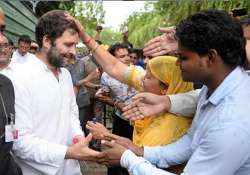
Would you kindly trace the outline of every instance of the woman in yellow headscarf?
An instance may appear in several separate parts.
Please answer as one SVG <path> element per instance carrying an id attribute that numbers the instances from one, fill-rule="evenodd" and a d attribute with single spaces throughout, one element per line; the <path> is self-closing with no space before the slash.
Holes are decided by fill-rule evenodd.
<path id="1" fill-rule="evenodd" d="M 189 82 L 185 82 L 182 80 L 181 71 L 179 67 L 175 65 L 177 58 L 170 56 L 160 56 L 149 60 L 147 64 L 146 71 L 138 67 L 134 66 L 129 66 L 126 71 L 124 79 L 127 80 L 124 82 L 140 91 L 149 92 L 160 95 L 168 95 L 187 92 L 193 89 L 193 84 Z M 167 112 L 154 116 L 135 121 L 134 124 L 133 141 L 136 145 L 141 146 L 157 146 L 162 145 L 169 144 L 177 140 L 186 133 L 191 124 L 192 120 L 190 117 L 179 116 Z M 96 125 L 88 121 L 87 127 L 96 139 L 102 139 L 103 133 L 108 132 L 106 128 L 100 124 Z"/>
<path id="2" fill-rule="evenodd" d="M 166 95 L 182 93 L 189 91 L 193 89 L 193 84 L 188 82 L 183 82 L 180 69 L 175 63 L 177 58 L 169 56 L 161 56 L 152 59 L 148 61 L 146 69 L 146 74 L 135 67 L 131 67 L 127 72 L 127 84 L 134 87 L 140 91 L 150 92 L 156 94 L 161 95 L 165 94 Z M 171 143 L 175 141 L 185 134 L 190 126 L 192 121 L 191 119 L 183 116 L 176 116 L 175 114 L 167 113 L 163 113 L 156 116 L 154 116 L 140 120 L 135 121 L 134 126 L 133 141 L 136 145 L 141 146 L 151 146 L 162 145 Z"/>

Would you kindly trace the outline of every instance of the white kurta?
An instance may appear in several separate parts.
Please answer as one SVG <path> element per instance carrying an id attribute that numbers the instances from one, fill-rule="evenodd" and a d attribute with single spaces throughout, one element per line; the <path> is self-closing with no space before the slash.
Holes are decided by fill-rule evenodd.
<path id="1" fill-rule="evenodd" d="M 14 144 L 13 149 L 18 162 L 22 169 L 24 174 L 41 175 L 39 174 L 56 175 L 80 175 L 80 167 L 78 161 L 74 160 L 65 160 L 64 158 L 66 153 L 67 147 L 72 144 L 72 138 L 76 135 L 83 135 L 79 121 L 78 112 L 71 77 L 69 73 L 66 69 L 62 68 L 59 74 L 59 81 L 42 61 L 37 58 L 29 65 L 24 65 L 24 73 L 22 73 L 22 81 L 14 82 L 15 94 L 16 102 L 15 106 L 16 114 L 16 125 L 19 130 L 19 139 Z"/>
<path id="2" fill-rule="evenodd" d="M 23 56 L 17 51 L 19 50 L 17 50 L 13 52 L 12 59 L 11 58 L 12 63 L 26 64 L 28 62 L 33 61 L 33 60 L 35 57 L 35 55 L 28 52 Z"/>

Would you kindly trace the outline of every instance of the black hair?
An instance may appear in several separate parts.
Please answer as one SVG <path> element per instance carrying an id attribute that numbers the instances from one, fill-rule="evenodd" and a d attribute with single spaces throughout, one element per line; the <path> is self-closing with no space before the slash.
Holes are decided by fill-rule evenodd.
<path id="1" fill-rule="evenodd" d="M 26 43 L 31 44 L 31 40 L 29 36 L 27 35 L 21 35 L 18 40 L 18 44 L 21 42 L 25 42 Z"/>
<path id="2" fill-rule="evenodd" d="M 124 44 L 120 43 L 117 43 L 113 45 L 108 49 L 109 53 L 113 55 L 114 56 L 115 56 L 115 52 L 120 49 L 127 49 L 128 51 L 128 46 Z"/>
<path id="3" fill-rule="evenodd" d="M 143 55 L 143 49 L 141 48 L 128 48 L 129 53 L 136 53 L 138 58 L 142 57 Z"/>
<path id="4" fill-rule="evenodd" d="M 79 32 L 75 22 L 67 19 L 65 14 L 64 11 L 60 10 L 52 10 L 43 15 L 39 20 L 35 30 L 35 34 L 37 43 L 38 43 L 39 47 L 42 47 L 42 41 L 44 36 L 45 36 L 46 34 L 51 41 L 53 45 L 55 41 L 55 40 L 60 37 L 61 37 L 65 30 L 70 29 L 72 29 L 76 31 L 77 32 Z"/>
<path id="5" fill-rule="evenodd" d="M 242 28 L 239 21 L 233 19 L 230 15 L 223 11 L 217 10 L 207 10 L 198 12 L 190 16 L 185 20 L 181 21 L 176 30 L 176 36 L 179 42 L 182 46 L 195 52 L 200 55 L 206 55 L 210 49 L 215 49 L 218 53 L 224 62 L 231 67 L 234 67 L 238 65 L 242 66 L 246 59 L 246 54 L 245 47 L 246 41 L 244 37 Z"/>

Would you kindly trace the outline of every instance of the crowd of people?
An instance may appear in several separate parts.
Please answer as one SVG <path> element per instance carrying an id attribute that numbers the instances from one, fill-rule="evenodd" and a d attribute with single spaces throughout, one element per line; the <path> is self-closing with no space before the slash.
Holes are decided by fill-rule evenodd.
<path id="1" fill-rule="evenodd" d="M 0 174 L 13 175 L 30 174 L 38 175 L 42 174 L 55 175 L 81 175 L 79 161 L 93 161 L 108 166 L 108 175 L 153 175 L 173 175 L 177 174 L 186 175 L 250 175 L 250 117 L 249 91 L 250 81 L 247 73 L 250 57 L 249 41 L 250 37 L 250 17 L 240 20 L 221 10 L 206 10 L 195 13 L 183 20 L 174 27 L 160 28 L 162 35 L 158 36 L 145 44 L 144 49 L 133 48 L 133 44 L 128 41 L 128 30 L 124 31 L 122 41 L 108 47 L 100 41 L 101 26 L 97 28 L 97 36 L 93 38 L 89 36 L 84 27 L 78 20 L 61 10 L 54 10 L 46 13 L 39 20 L 35 30 L 36 42 L 32 41 L 28 35 L 20 35 L 16 51 L 4 32 L 6 25 L 4 11 L 0 9 L 0 107 L 1 115 Z M 104 105 L 112 106 L 113 127 L 111 132 L 103 123 L 103 113 Z M 81 40 L 89 50 L 85 53 L 77 53 L 76 44 Z"/>

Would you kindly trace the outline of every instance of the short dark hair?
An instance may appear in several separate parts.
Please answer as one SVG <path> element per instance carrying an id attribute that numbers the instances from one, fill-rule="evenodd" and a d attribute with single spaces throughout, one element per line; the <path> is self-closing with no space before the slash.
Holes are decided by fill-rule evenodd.
<path id="1" fill-rule="evenodd" d="M 215 49 L 221 57 L 224 62 L 229 66 L 234 67 L 238 65 L 242 66 L 246 59 L 246 54 L 245 47 L 246 41 L 244 37 L 242 28 L 239 21 L 232 18 L 230 15 L 223 11 L 217 10 L 207 10 L 198 12 L 190 16 L 185 20 L 181 21 L 176 30 L 176 36 L 181 45 L 195 52 L 200 55 L 206 55 L 210 49 Z"/>
<path id="2" fill-rule="evenodd" d="M 67 19 L 66 18 L 65 12 L 61 10 L 53 10 L 46 13 L 40 18 L 36 27 L 35 32 L 36 40 L 40 48 L 41 46 L 42 48 L 42 39 L 46 34 L 53 44 L 57 38 L 61 36 L 67 29 L 73 29 L 77 32 L 79 33 L 78 29 L 74 21 L 71 21 Z"/>
<path id="3" fill-rule="evenodd" d="M 21 42 L 25 42 L 26 43 L 31 44 L 31 40 L 29 36 L 27 35 L 21 35 L 18 40 L 18 44 Z"/>
<path id="4" fill-rule="evenodd" d="M 120 43 L 117 43 L 113 45 L 108 49 L 109 53 L 113 55 L 114 56 L 115 56 L 115 52 L 120 49 L 127 49 L 128 51 L 128 46 L 124 44 Z"/>

